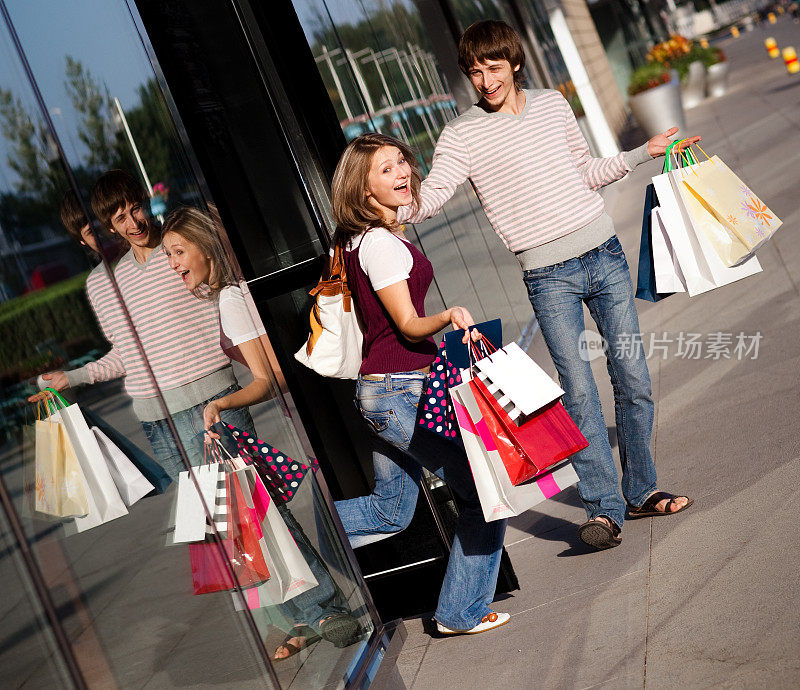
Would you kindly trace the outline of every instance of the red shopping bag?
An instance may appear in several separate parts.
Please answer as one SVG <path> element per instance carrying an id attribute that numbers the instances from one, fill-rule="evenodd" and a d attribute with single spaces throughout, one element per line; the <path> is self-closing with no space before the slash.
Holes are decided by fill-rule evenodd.
<path id="1" fill-rule="evenodd" d="M 482 414 L 513 485 L 521 484 L 582 449 L 589 444 L 558 399 L 550 403 L 523 420 L 521 425 L 515 424 L 481 380 L 476 377 L 469 383 Z"/>
<path id="2" fill-rule="evenodd" d="M 242 589 L 257 586 L 269 580 L 270 574 L 263 555 L 261 542 L 263 535 L 256 511 L 248 505 L 237 473 L 226 473 L 226 485 L 229 515 L 228 526 L 221 551 L 216 542 L 210 539 L 204 542 L 189 545 L 194 594 L 201 594 L 235 589 L 237 583 Z M 231 575 L 225 560 L 232 566 L 235 577 L 235 582 Z"/>

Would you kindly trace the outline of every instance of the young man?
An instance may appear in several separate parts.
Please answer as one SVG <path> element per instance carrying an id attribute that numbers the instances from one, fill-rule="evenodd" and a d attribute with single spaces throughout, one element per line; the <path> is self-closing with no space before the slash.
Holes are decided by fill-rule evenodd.
<path id="1" fill-rule="evenodd" d="M 401 207 L 398 222 L 419 222 L 438 213 L 460 184 L 471 179 L 493 228 L 520 263 L 530 299 L 565 392 L 563 403 L 591 445 L 571 459 L 580 478 L 578 488 L 589 518 L 578 530 L 581 540 L 600 550 L 618 545 L 627 507 L 629 517 L 667 515 L 687 508 L 693 501 L 657 491 L 656 472 L 649 448 L 654 412 L 648 368 L 641 349 L 627 356 L 616 347 L 619 338 L 640 332 L 627 262 L 598 189 L 627 175 L 636 165 L 664 153 L 677 127 L 657 136 L 639 148 L 604 160 L 592 157 L 568 103 L 557 90 L 520 90 L 519 81 L 525 58 L 520 39 L 511 27 L 499 21 L 481 21 L 467 28 L 459 44 L 459 65 L 481 97 L 479 102 L 444 128 L 436 145 L 431 172 L 422 184 L 420 208 Z M 588 308 L 609 346 L 608 368 L 614 390 L 618 443 L 623 473 L 621 496 L 617 474 L 591 366 L 579 353 L 579 336 L 584 329 L 583 302 Z"/>
<path id="2" fill-rule="evenodd" d="M 186 289 L 180 276 L 172 270 L 160 244 L 160 230 L 148 216 L 145 192 L 132 176 L 122 170 L 111 170 L 98 179 L 91 192 L 92 209 L 102 225 L 130 247 L 113 270 L 124 304 L 123 308 L 105 270 L 94 270 L 87 279 L 87 294 L 104 334 L 112 347 L 106 356 L 75 370 L 53 372 L 42 377 L 55 389 L 110 380 L 124 376 L 126 391 L 133 399 L 133 409 L 141 423 L 158 461 L 174 479 L 184 467 L 166 419 L 169 413 L 193 465 L 201 463 L 203 455 L 199 436 L 204 430 L 203 409 L 211 400 L 228 395 L 239 388 L 229 359 L 221 348 L 219 313 L 216 303 L 199 300 Z M 252 419 L 246 409 L 222 411 L 222 420 L 255 435 Z M 164 411 L 157 394 L 156 383 L 167 405 Z M 126 311 L 135 329 L 131 330 Z"/>

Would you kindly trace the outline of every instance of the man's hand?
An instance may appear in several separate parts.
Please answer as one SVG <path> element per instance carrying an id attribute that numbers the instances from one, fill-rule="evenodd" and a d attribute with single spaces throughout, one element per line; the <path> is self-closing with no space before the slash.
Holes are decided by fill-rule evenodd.
<path id="1" fill-rule="evenodd" d="M 64 371 L 54 371 L 42 375 L 42 379 L 46 382 L 47 386 L 54 389 L 59 392 L 69 387 L 69 383 L 66 375 Z M 29 397 L 28 402 L 35 402 L 46 399 L 50 394 L 44 391 L 43 391 Z"/>
<path id="2" fill-rule="evenodd" d="M 672 143 L 672 138 L 678 131 L 678 127 L 672 127 L 666 131 L 657 135 L 648 141 L 647 150 L 651 157 L 656 157 L 664 155 L 668 146 Z M 685 139 L 673 149 L 679 154 L 685 148 L 697 142 L 701 141 L 701 136 L 693 136 Z"/>
<path id="3" fill-rule="evenodd" d="M 220 409 L 216 402 L 212 401 L 204 408 L 203 413 L 205 433 L 205 443 L 210 444 L 213 439 L 218 439 L 220 435 L 210 430 L 211 426 L 221 421 L 220 414 Z"/>

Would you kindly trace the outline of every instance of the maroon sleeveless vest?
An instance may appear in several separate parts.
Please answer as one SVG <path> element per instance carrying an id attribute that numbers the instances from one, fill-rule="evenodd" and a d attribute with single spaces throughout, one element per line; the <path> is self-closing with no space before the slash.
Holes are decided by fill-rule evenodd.
<path id="1" fill-rule="evenodd" d="M 372 288 L 369 278 L 361 267 L 359 260 L 360 244 L 355 250 L 343 252 L 348 284 L 364 327 L 363 360 L 359 374 L 379 374 L 411 371 L 429 366 L 437 356 L 437 348 L 432 338 L 415 343 L 406 340 L 394 324 Z M 411 243 L 403 242 L 413 258 L 413 265 L 407 282 L 413 306 L 419 316 L 425 317 L 424 303 L 425 297 L 433 278 L 433 268 L 427 258 Z"/>

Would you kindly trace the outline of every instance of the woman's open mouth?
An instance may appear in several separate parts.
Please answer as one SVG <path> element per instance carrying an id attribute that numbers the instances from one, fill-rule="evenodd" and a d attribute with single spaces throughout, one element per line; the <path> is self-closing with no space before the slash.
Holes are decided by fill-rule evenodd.
<path id="1" fill-rule="evenodd" d="M 404 194 L 408 192 L 409 190 L 408 182 L 404 182 L 404 183 L 393 188 L 396 191 Z"/>
<path id="2" fill-rule="evenodd" d="M 190 271 L 188 269 L 184 271 L 180 271 L 179 274 L 182 278 L 184 282 L 187 282 L 187 279 L 189 275 Z"/>

